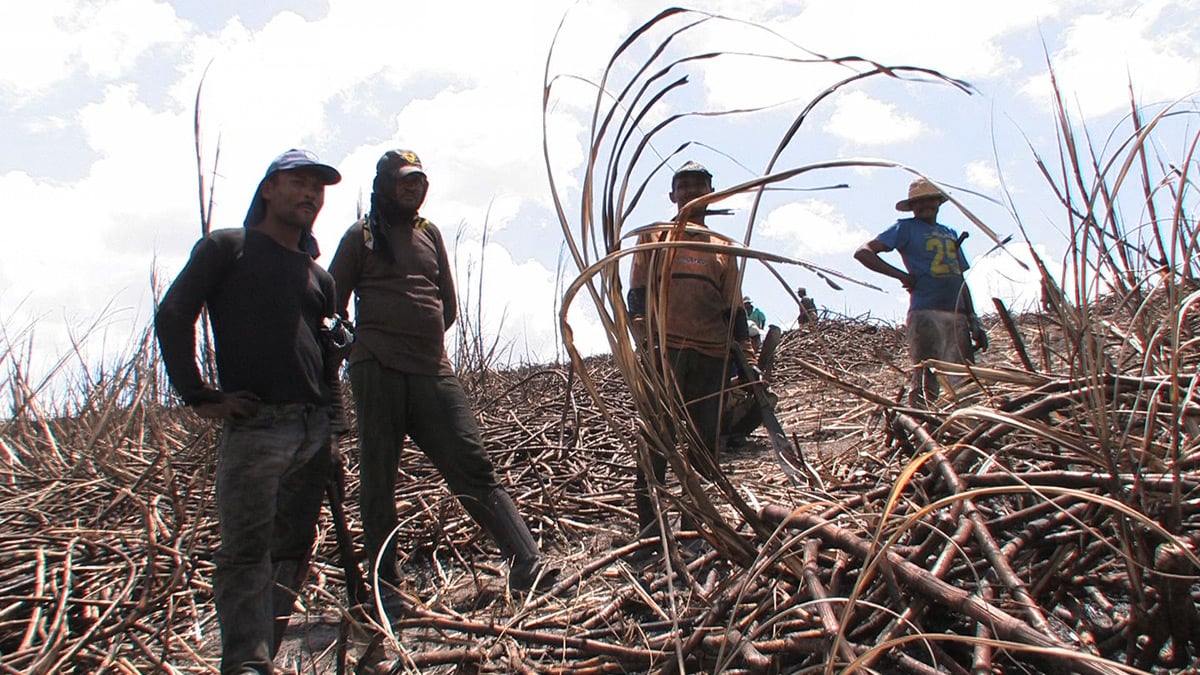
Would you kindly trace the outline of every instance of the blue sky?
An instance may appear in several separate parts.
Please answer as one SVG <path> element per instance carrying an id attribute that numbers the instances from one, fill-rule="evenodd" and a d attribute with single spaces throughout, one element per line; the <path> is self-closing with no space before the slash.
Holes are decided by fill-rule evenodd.
<path id="1" fill-rule="evenodd" d="M 553 173 L 575 221 L 596 82 L 617 43 L 666 5 L 638 1 L 389 3 L 360 0 L 261 1 L 45 0 L 5 8 L 0 37 L 0 319 L 12 341 L 26 326 L 34 329 L 35 362 L 43 363 L 87 332 L 87 358 L 116 359 L 152 314 L 151 278 L 167 283 L 180 268 L 200 231 L 192 131 L 196 87 L 208 66 L 201 106 L 204 151 L 209 171 L 219 143 L 213 227 L 239 227 L 250 197 L 270 158 L 290 147 L 307 147 L 341 169 L 346 180 L 330 189 L 315 230 L 328 258 L 369 190 L 375 160 L 389 147 L 414 148 L 424 159 L 432 185 L 423 213 L 441 226 L 459 261 L 459 286 L 483 302 L 483 324 L 518 362 L 555 358 L 554 316 L 563 233 L 552 208 L 542 145 L 542 77 L 555 29 L 564 21 L 550 71 L 582 79 L 557 81 L 546 126 Z M 1028 143 L 1045 155 L 1057 155 L 1046 60 L 1051 61 L 1074 115 L 1102 140 L 1127 112 L 1130 80 L 1137 100 L 1152 109 L 1200 90 L 1200 22 L 1190 3 L 1169 1 L 807 2 L 742 0 L 688 5 L 769 27 L 774 33 L 716 20 L 681 35 L 668 52 L 675 56 L 718 50 L 801 57 L 802 49 L 935 69 L 975 85 L 971 96 L 945 85 L 878 78 L 844 90 L 818 106 L 776 168 L 854 157 L 882 158 L 906 164 L 947 185 L 971 209 L 1002 235 L 1017 232 L 1013 214 L 967 193 L 967 189 L 1002 200 L 1001 176 L 1038 249 L 1053 260 L 1062 255 L 1064 219 L 1034 165 Z M 788 286 L 806 286 L 819 303 L 841 313 L 902 320 L 906 300 L 900 288 L 856 265 L 852 249 L 891 223 L 911 176 L 895 169 L 846 169 L 805 176 L 786 185 L 800 189 L 846 182 L 844 190 L 772 192 L 759 211 L 751 246 L 833 267 L 883 288 L 834 291 L 803 268 L 781 267 Z M 761 172 L 786 127 L 809 99 L 846 69 L 728 57 L 686 67 L 690 83 L 650 112 L 651 123 L 676 112 L 779 105 L 761 113 L 690 119 L 673 125 L 653 146 L 663 156 L 687 140 L 699 144 L 684 154 L 711 167 L 719 187 L 744 181 Z M 1030 279 L 1012 262 L 1024 249 L 977 258 L 990 247 L 975 230 L 965 249 L 976 265 L 969 280 L 982 307 L 994 294 L 1019 307 L 1031 302 Z M 744 287 L 775 323 L 788 326 L 797 311 L 774 277 L 751 264 Z M 642 224 L 671 215 L 666 174 L 658 174 L 630 222 Z M 585 304 L 571 312 L 577 345 L 587 354 L 608 349 Z M 740 239 L 746 231 L 749 199 L 729 200 L 736 213 L 709 224 Z M 666 32 L 666 24 L 615 69 L 621 84 Z M 943 223 L 970 230 L 961 215 L 944 208 Z M 633 170 L 643 178 L 657 156 Z"/>

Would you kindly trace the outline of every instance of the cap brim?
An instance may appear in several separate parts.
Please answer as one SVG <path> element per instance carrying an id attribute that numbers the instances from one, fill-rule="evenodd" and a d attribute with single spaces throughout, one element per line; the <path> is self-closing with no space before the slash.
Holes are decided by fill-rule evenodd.
<path id="1" fill-rule="evenodd" d="M 326 185 L 331 185 L 339 183 L 342 178 L 341 173 L 331 166 L 323 164 L 315 164 L 309 166 L 316 170 L 322 175 L 323 181 Z M 300 169 L 305 167 L 296 167 Z"/>
<path id="2" fill-rule="evenodd" d="M 393 171 L 393 175 L 398 178 L 412 174 L 417 173 L 424 175 L 426 175 L 423 168 L 411 165 L 407 165 L 399 168 Z"/>
<path id="3" fill-rule="evenodd" d="M 264 181 L 272 175 L 276 173 L 309 169 L 316 171 L 325 185 L 331 185 L 339 183 L 342 178 L 341 174 L 333 167 L 325 164 L 317 163 L 297 163 L 299 164 L 285 165 L 276 167 L 274 172 L 269 173 L 264 177 Z"/>

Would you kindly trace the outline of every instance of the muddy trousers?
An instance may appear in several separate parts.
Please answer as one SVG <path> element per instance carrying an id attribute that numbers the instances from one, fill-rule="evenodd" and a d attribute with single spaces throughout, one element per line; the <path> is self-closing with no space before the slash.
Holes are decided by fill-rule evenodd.
<path id="1" fill-rule="evenodd" d="M 687 444 L 691 465 L 703 474 L 708 460 L 715 464 L 718 459 L 719 420 L 722 402 L 721 392 L 726 380 L 726 363 L 724 359 L 706 355 L 689 349 L 667 349 L 667 359 L 672 369 L 672 375 L 684 402 L 689 417 L 704 445 L 698 449 L 691 443 Z M 658 532 L 657 520 L 646 475 L 639 464 L 635 479 L 635 499 L 640 531 L 652 536 Z M 659 484 L 665 483 L 667 459 L 651 447 L 650 454 L 654 477 Z M 676 429 L 667 429 L 668 440 L 677 438 Z M 690 519 L 684 518 L 680 526 L 689 529 Z M 703 459 L 699 453 L 704 453 L 707 457 Z"/>
<path id="2" fill-rule="evenodd" d="M 329 410 L 324 406 L 297 404 L 270 404 L 261 406 L 253 417 L 225 424 L 219 450 L 216 492 L 221 543 L 215 556 L 214 597 L 221 634 L 222 651 L 221 674 L 274 673 L 272 659 L 280 643 L 298 591 L 305 577 L 330 466 Z"/>
<path id="3" fill-rule="evenodd" d="M 367 553 L 379 578 L 393 584 L 397 581 L 395 530 L 398 522 L 395 497 L 397 474 L 401 452 L 406 438 L 410 438 L 429 459 L 446 481 L 451 492 L 463 503 L 487 503 L 492 493 L 500 488 L 492 463 L 485 451 L 470 402 L 456 377 L 411 374 L 383 367 L 377 360 L 354 362 L 349 371 L 357 415 L 360 449 L 360 507 Z"/>
<path id="4" fill-rule="evenodd" d="M 974 363 L 974 352 L 968 316 L 960 313 L 938 310 L 911 310 L 906 317 L 906 334 L 910 357 L 914 369 L 910 381 L 909 404 L 918 407 L 923 407 L 939 398 L 940 384 L 931 369 L 917 365 L 928 358 L 954 363 Z M 962 377 L 950 378 L 950 385 L 957 387 Z"/>

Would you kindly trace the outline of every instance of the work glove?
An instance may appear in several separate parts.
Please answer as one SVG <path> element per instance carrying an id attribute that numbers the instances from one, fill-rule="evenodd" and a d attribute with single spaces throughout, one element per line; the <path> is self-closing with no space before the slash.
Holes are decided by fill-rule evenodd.
<path id="1" fill-rule="evenodd" d="M 740 342 L 740 346 L 748 361 L 753 365 L 757 365 L 758 357 L 757 352 L 753 344 L 750 340 L 745 340 Z"/>
<path id="2" fill-rule="evenodd" d="M 762 379 L 762 373 L 758 366 L 758 357 L 757 352 L 752 342 L 748 340 L 740 341 L 740 346 L 746 358 L 752 372 L 746 374 L 755 379 Z"/>
<path id="3" fill-rule="evenodd" d="M 976 351 L 982 352 L 987 350 L 989 343 L 987 333 L 981 323 L 977 318 L 973 318 L 971 324 L 971 334 L 974 347 Z"/>
<path id="4" fill-rule="evenodd" d="M 637 346 L 644 350 L 648 345 L 648 336 L 645 316 L 634 316 L 629 325 L 631 334 Z"/>

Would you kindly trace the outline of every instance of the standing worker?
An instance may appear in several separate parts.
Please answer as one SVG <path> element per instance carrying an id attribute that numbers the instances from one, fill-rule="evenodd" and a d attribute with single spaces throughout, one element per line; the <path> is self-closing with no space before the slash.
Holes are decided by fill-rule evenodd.
<path id="1" fill-rule="evenodd" d="M 311 227 L 324 202 L 325 187 L 340 182 L 340 174 L 308 152 L 294 149 L 281 154 L 270 165 L 253 198 L 242 228 L 216 230 L 194 245 L 189 261 L 161 300 L 154 322 L 168 378 L 179 395 L 199 416 L 223 420 L 216 483 L 220 544 L 216 553 L 213 592 L 221 634 L 221 674 L 269 674 L 307 568 L 326 480 L 330 473 L 331 437 L 341 408 L 337 380 L 337 359 L 331 355 L 324 323 L 335 315 L 334 279 L 314 262 L 317 250 Z M 195 323 L 206 305 L 212 322 L 220 388 L 214 388 L 203 382 L 196 360 Z"/>
<path id="2" fill-rule="evenodd" d="M 815 302 L 812 298 L 807 295 L 807 289 L 800 286 L 797 290 L 797 295 L 800 302 L 798 319 L 798 323 L 802 324 L 807 323 L 814 323 L 818 321 L 819 315 Z"/>
<path id="3" fill-rule="evenodd" d="M 911 296 L 906 324 L 910 359 L 915 367 L 911 380 L 910 403 L 923 406 L 937 397 L 939 389 L 937 379 L 929 369 L 917 366 L 927 358 L 957 363 L 973 363 L 975 350 L 985 351 L 988 345 L 987 335 L 976 315 L 970 292 L 963 277 L 968 264 L 959 247 L 961 240 L 954 230 L 938 223 L 936 219 L 940 206 L 949 198 L 936 186 L 924 178 L 910 183 L 907 198 L 896 203 L 896 210 L 904 212 L 911 211 L 914 217 L 901 219 L 856 251 L 855 258 L 870 270 L 898 280 Z M 879 253 L 893 250 L 899 251 L 905 267 L 903 271 L 883 260 Z"/>
<path id="4" fill-rule="evenodd" d="M 356 339 L 348 361 L 360 440 L 360 505 L 367 550 L 372 561 L 381 560 L 376 575 L 385 583 L 397 586 L 396 545 L 391 534 L 397 524 L 395 488 L 399 457 L 405 438 L 409 436 L 439 471 L 468 513 L 491 537 L 510 564 L 509 588 L 524 591 L 552 580 L 552 570 L 543 575 L 539 547 L 508 493 L 501 486 L 486 451 L 469 401 L 448 360 L 443 335 L 456 319 L 457 301 L 446 249 L 439 228 L 417 214 L 428 192 L 428 180 L 419 157 L 410 150 L 390 150 L 377 161 L 370 212 L 346 231 L 329 268 L 337 284 L 337 312 L 345 318 L 350 295 L 355 294 Z"/>
<path id="5" fill-rule="evenodd" d="M 759 308 L 755 306 L 750 296 L 743 296 L 743 307 L 746 313 L 748 321 L 747 328 L 752 343 L 756 351 L 761 347 L 762 333 L 766 327 L 766 317 L 764 312 Z"/>
<path id="6" fill-rule="evenodd" d="M 658 339 L 658 319 L 648 311 L 663 312 L 665 323 L 665 356 L 672 377 L 666 379 L 677 388 L 702 442 L 701 448 L 688 447 L 691 464 L 706 475 L 710 464 L 715 467 L 718 457 L 719 421 L 730 350 L 729 335 L 741 344 L 752 363 L 756 354 L 749 340 L 737 261 L 730 253 L 704 248 L 658 248 L 634 254 L 628 299 L 632 336 L 645 348 Z M 687 229 L 641 235 L 639 242 L 683 241 L 707 244 L 724 241 L 710 233 L 705 223 L 705 206 L 683 209 L 691 201 L 713 192 L 711 173 L 697 162 L 687 162 L 673 175 L 669 199 L 680 211 L 676 219 L 686 221 Z M 646 476 L 639 463 L 635 484 L 635 497 L 640 530 L 647 534 L 657 532 L 657 520 Z M 657 289 L 661 280 L 670 285 L 667 307 L 656 307 L 648 302 L 648 288 Z M 663 484 L 668 460 L 651 448 L 651 462 L 655 480 Z"/>

